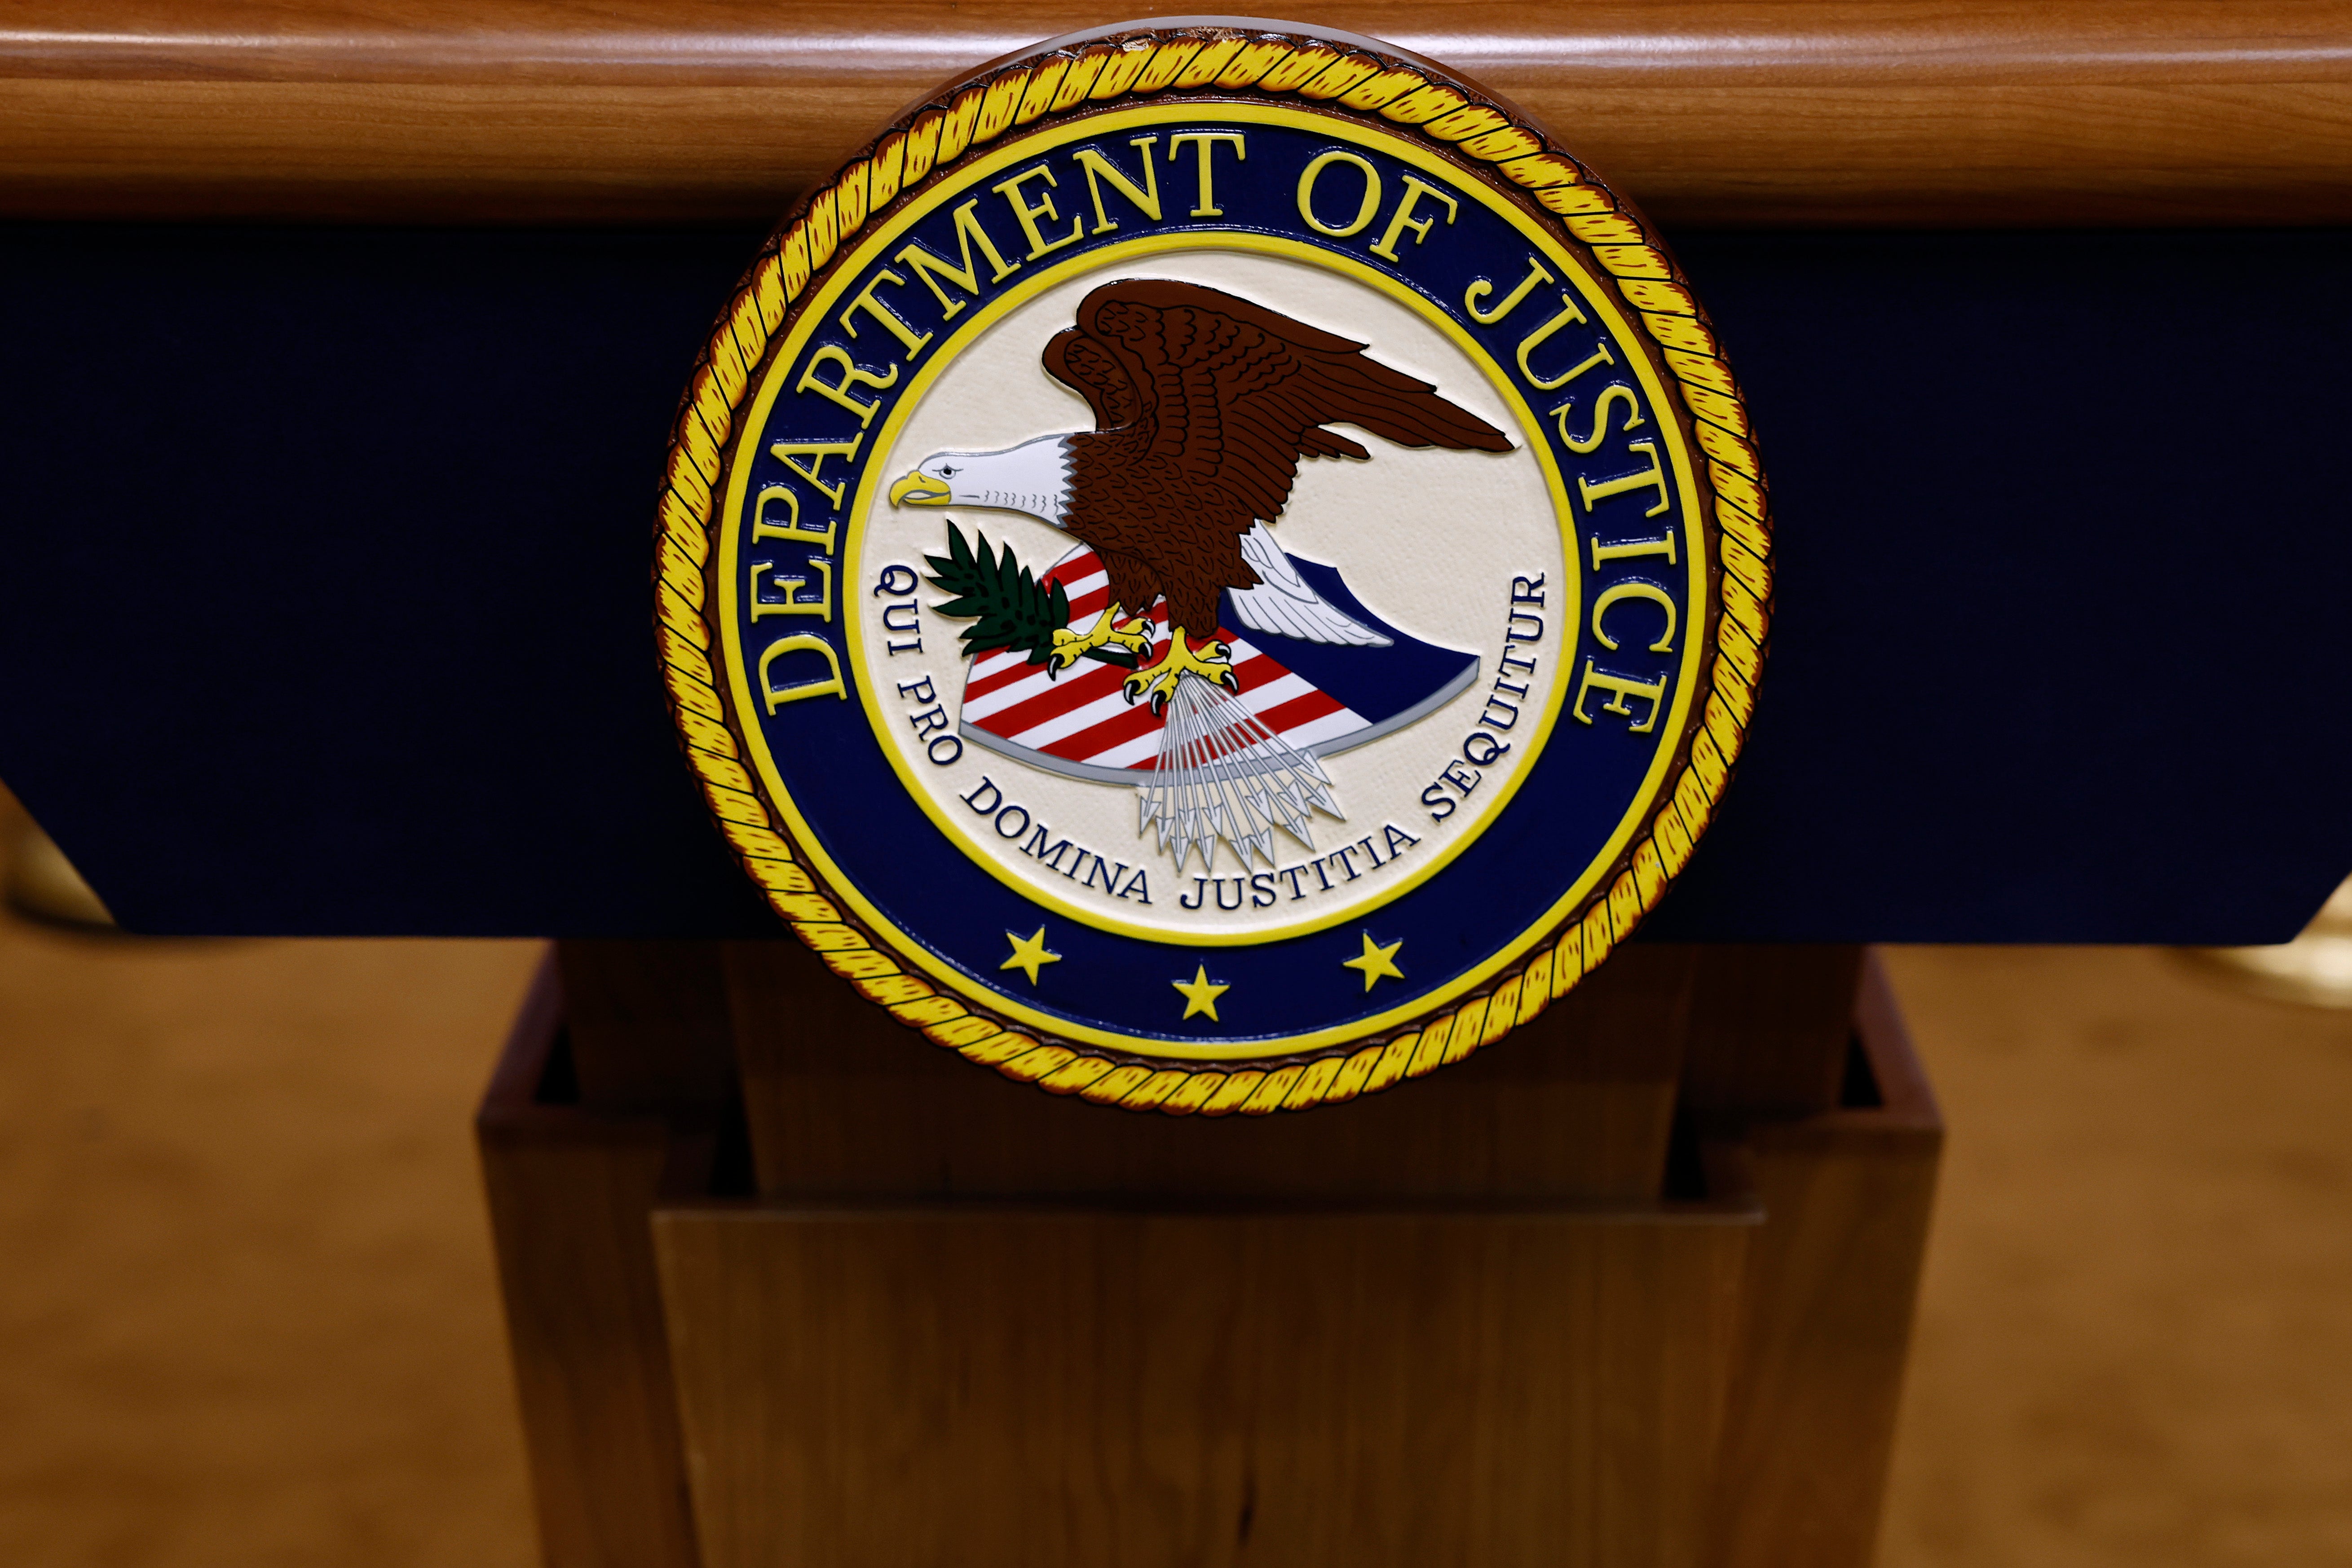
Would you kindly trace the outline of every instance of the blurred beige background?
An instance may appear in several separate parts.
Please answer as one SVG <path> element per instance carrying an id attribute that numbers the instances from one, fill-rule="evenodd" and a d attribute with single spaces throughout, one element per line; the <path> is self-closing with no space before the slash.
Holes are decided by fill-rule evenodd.
<path id="1" fill-rule="evenodd" d="M 528 1495 L 468 1119 L 539 949 L 526 942 L 142 941 L 68 932 L 0 917 L 0 1563 L 21 1568 L 446 1564 L 504 1568 L 533 1561 Z M 2165 954 L 2138 950 L 1906 950 L 1888 962 L 1952 1127 L 1881 1559 L 1886 1568 L 2101 1568 L 2352 1563 L 2352 1016 L 2236 996 Z"/>

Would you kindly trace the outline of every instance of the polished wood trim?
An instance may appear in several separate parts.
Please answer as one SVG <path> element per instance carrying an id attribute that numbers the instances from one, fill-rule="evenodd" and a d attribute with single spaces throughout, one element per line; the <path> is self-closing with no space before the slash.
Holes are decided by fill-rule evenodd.
<path id="1" fill-rule="evenodd" d="M 916 0 L 804 4 L 381 0 L 330 5 L 224 0 L 18 0 L 0 20 L 0 215 L 470 221 L 765 221 L 904 103 L 983 60 L 1105 17 L 1103 10 L 1048 0 L 981 5 Z M 1457 0 L 1360 0 L 1297 7 L 1297 18 L 1367 33 L 1457 67 L 1521 103 L 1668 224 L 2218 224 L 2352 221 L 2352 0 L 2126 0 L 2071 5 L 1872 0 L 1493 6 Z"/>
<path id="2" fill-rule="evenodd" d="M 803 0 L 787 6 L 759 0 L 14 0 L 0 26 L 0 74 L 167 79 L 521 80 L 627 84 L 902 79 L 920 85 L 1056 35 L 1118 20 L 1102 7 L 1055 0 Z M 2294 80 L 2352 65 L 2346 7 L 2337 0 L 2095 0 L 2060 5 L 2027 0 L 1604 0 L 1596 4 L 1498 6 L 1475 0 L 1354 0 L 1289 7 L 1267 26 L 1303 23 L 1359 32 L 1450 64 L 1507 91 L 1541 83 L 1631 81 L 1733 84 L 1761 69 L 1823 81 L 1979 82 L 2026 79 L 2172 80 L 2187 70 L 2206 80 Z"/>

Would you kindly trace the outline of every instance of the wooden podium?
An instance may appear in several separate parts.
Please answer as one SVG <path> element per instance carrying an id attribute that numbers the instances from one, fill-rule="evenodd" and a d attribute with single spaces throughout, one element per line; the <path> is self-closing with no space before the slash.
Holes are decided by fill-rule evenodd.
<path id="1" fill-rule="evenodd" d="M 2336 465 L 2352 219 L 2352 7 L 2338 0 L 2042 7 L 1863 0 L 1748 11 L 1692 0 L 1514 10 L 1370 0 L 1301 12 L 1457 64 L 1548 121 L 1669 228 L 1742 366 L 1782 517 L 1771 669 L 1724 814 L 1640 939 L 1512 1037 L 1435 1076 L 1308 1113 L 1176 1121 L 1085 1106 L 973 1070 L 855 998 L 787 937 L 712 832 L 664 711 L 646 588 L 655 493 L 679 381 L 759 231 L 904 101 L 1004 49 L 1119 16 L 1067 4 L 822 3 L 765 12 L 713 0 L 305 6 L 35 0 L 0 46 L 0 261 L 12 603 L 0 626 L 0 771 L 128 930 L 179 933 L 558 936 L 478 1122 L 547 1557 L 552 1565 L 1328 1564 L 1857 1565 L 1869 1560 L 1942 1131 L 1867 942 L 2247 942 L 2291 936 L 2352 867 L 2352 626 Z M 2259 610 L 2260 658 L 2230 639 Z"/>
<path id="2" fill-rule="evenodd" d="M 1884 980 L 1857 949 L 1635 946 L 1510 1046 L 1359 1104 L 1300 1116 L 1189 1121 L 1103 1110 L 982 1075 L 886 1020 L 790 945 L 564 943 L 519 1022 L 478 1122 L 544 1535 L 554 1563 L 1864 1563 L 1870 1560 L 1942 1129 Z"/>

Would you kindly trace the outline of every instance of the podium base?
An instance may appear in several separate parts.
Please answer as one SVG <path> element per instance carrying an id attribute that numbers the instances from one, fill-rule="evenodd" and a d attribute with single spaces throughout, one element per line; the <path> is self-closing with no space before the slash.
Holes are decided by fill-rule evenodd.
<path id="1" fill-rule="evenodd" d="M 1648 1196 L 1484 1194 L 1432 1200 L 1126 1193 L 939 1200 L 754 1194 L 751 1117 L 705 1103 L 628 1115 L 578 1102 L 583 1073 L 551 969 L 532 994 L 478 1121 L 548 1561 L 551 1563 L 1093 1565 L 1261 1562 L 1370 1568 L 1468 1564 L 1860 1565 L 1870 1559 L 1942 1129 L 1935 1105 L 1875 970 L 1865 974 L 1840 1099 L 1831 1109 L 1737 1125 L 1685 1109 L 1663 1185 Z M 1123 1113 L 1067 1107 L 1116 1131 Z"/>

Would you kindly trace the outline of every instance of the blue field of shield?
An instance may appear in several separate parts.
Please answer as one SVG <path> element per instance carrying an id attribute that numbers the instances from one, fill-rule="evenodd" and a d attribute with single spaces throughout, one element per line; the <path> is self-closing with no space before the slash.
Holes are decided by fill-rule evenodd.
<path id="1" fill-rule="evenodd" d="M 1347 587 L 1338 569 L 1295 555 L 1289 557 L 1307 584 L 1325 601 L 1392 640 L 1388 647 L 1347 646 L 1312 642 L 1247 628 L 1241 633 L 1297 675 L 1340 702 L 1366 721 L 1364 727 L 1307 747 L 1312 752 L 1325 757 L 1357 747 L 1402 729 L 1438 710 L 1477 681 L 1480 666 L 1478 655 L 1424 643 L 1396 628 L 1365 607 Z M 1229 591 L 1220 599 L 1221 624 L 1229 628 L 1245 628 L 1247 625 L 1235 614 Z"/>

